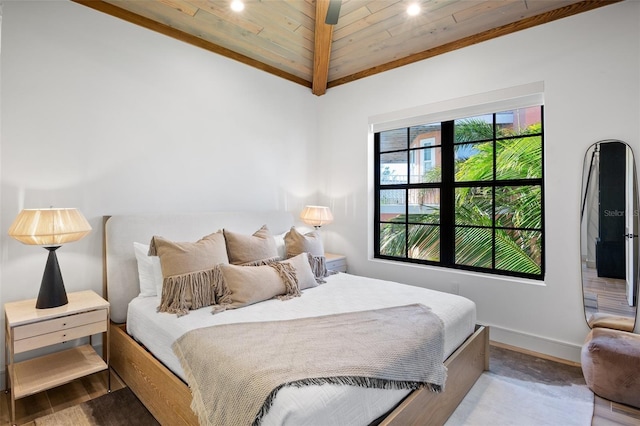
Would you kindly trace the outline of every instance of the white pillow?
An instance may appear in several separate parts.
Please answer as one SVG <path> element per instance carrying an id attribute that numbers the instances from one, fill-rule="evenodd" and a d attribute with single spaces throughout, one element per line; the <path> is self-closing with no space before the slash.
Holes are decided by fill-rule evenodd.
<path id="1" fill-rule="evenodd" d="M 140 297 L 154 297 L 162 294 L 162 289 L 163 277 L 161 268 L 160 259 L 158 256 L 148 256 L 149 247 L 148 245 L 134 242 L 134 252 L 137 260 L 139 281 L 140 285 Z"/>
<path id="2" fill-rule="evenodd" d="M 285 243 L 284 238 L 287 232 L 284 233 L 276 235 L 273 236 L 275 243 L 278 255 L 281 259 L 285 259 L 286 258 L 286 254 Z"/>

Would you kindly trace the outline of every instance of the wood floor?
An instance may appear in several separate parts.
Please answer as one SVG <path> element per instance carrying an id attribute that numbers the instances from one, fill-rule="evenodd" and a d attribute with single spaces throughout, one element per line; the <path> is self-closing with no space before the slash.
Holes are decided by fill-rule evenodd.
<path id="1" fill-rule="evenodd" d="M 35 419 L 64 409 L 98 397 L 107 393 L 107 372 L 103 371 L 74 381 L 69 383 L 16 401 L 16 420 L 19 425 L 33 426 Z M 0 390 L 0 426 L 6 426 L 11 424 L 10 411 L 10 394 Z M 115 391 L 124 387 L 123 382 L 112 372 L 111 377 L 111 390 Z"/>
<path id="2" fill-rule="evenodd" d="M 75 381 L 65 385 L 16 401 L 17 424 L 31 426 L 35 424 L 34 420 L 45 415 L 53 413 L 103 395 L 107 393 L 107 379 L 106 372 L 101 372 Z M 640 410 L 605 400 L 596 396 L 594 410 L 593 426 L 613 426 L 617 425 L 640 426 Z M 9 394 L 0 391 L 0 426 L 10 425 L 9 401 Z M 125 386 L 116 375 L 112 374 L 111 387 L 115 391 Z M 497 344 L 496 347 L 513 351 L 518 348 Z M 539 357 L 556 362 L 563 361 L 545 356 Z M 530 352 L 517 350 L 518 354 L 535 355 Z M 579 368 L 575 363 L 567 362 L 565 363 L 575 368 Z M 540 375 L 545 373 L 541 370 Z"/>
<path id="3" fill-rule="evenodd" d="M 587 317 L 596 312 L 604 313 L 616 316 L 621 316 L 635 318 L 635 307 L 629 306 L 626 296 L 626 283 L 624 279 L 618 279 L 598 277 L 595 269 L 586 267 L 585 262 L 583 262 L 582 267 L 584 299 L 585 298 L 584 304 L 586 311 Z"/>

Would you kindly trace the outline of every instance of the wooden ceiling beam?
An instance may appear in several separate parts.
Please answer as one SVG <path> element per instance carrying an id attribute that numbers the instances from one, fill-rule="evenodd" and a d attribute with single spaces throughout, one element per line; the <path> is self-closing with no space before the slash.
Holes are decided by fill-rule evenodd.
<path id="1" fill-rule="evenodd" d="M 325 23 L 325 19 L 329 6 L 330 0 L 316 0 L 316 17 L 314 39 L 314 59 L 313 68 L 312 93 L 318 96 L 325 94 L 327 89 L 333 30 L 333 25 L 329 25 Z"/>

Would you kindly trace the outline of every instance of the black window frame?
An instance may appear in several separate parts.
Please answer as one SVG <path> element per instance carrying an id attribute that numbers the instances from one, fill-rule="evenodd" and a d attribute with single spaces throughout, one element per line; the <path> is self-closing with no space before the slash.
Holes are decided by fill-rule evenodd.
<path id="1" fill-rule="evenodd" d="M 541 142 L 541 174 L 539 178 L 532 178 L 500 180 L 496 178 L 496 144 L 500 140 L 509 138 L 497 137 L 496 132 L 497 125 L 496 117 L 504 111 L 486 113 L 493 116 L 493 138 L 488 141 L 493 142 L 493 153 L 494 159 L 492 180 L 456 182 L 454 166 L 455 150 L 454 119 L 440 122 L 441 130 L 441 167 L 442 173 L 441 182 L 423 183 L 411 183 L 411 179 L 407 176 L 407 182 L 381 185 L 381 154 L 407 151 L 407 162 L 415 149 L 411 147 L 410 129 L 414 126 L 409 126 L 390 130 L 399 131 L 406 128 L 408 144 L 404 149 L 381 152 L 380 141 L 381 130 L 374 133 L 374 193 L 375 197 L 374 210 L 374 258 L 442 267 L 453 269 L 539 280 L 545 280 L 545 201 L 544 178 L 545 152 L 544 105 L 531 105 L 535 107 L 540 106 L 541 127 L 539 135 Z M 532 229 L 541 233 L 540 273 L 536 274 L 496 269 L 495 229 L 517 229 L 497 226 L 495 210 L 496 188 L 520 185 L 539 186 L 541 193 L 541 229 Z M 463 187 L 479 187 L 492 187 L 492 228 L 493 237 L 491 268 L 455 264 L 455 189 Z M 409 190 L 436 188 L 440 190 L 440 261 L 432 261 L 408 257 L 408 230 L 411 225 L 424 225 L 424 223 L 416 223 L 409 221 Z M 380 254 L 380 230 L 383 223 L 392 223 L 405 226 L 405 249 L 404 258 Z M 405 221 L 381 221 L 381 193 L 385 190 L 405 190 Z"/>

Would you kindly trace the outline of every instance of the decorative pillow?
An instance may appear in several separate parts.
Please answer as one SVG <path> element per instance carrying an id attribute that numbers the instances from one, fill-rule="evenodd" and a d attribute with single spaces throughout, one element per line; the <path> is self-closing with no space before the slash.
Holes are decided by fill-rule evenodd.
<path id="1" fill-rule="evenodd" d="M 283 233 L 281 234 L 275 235 L 273 236 L 276 247 L 277 254 L 280 259 L 286 259 L 286 248 L 284 238 L 286 234 L 287 233 Z"/>
<path id="2" fill-rule="evenodd" d="M 324 250 L 322 241 L 320 235 L 315 231 L 309 232 L 304 235 L 297 231 L 296 227 L 291 227 L 290 231 L 286 233 L 284 238 L 286 250 L 286 257 L 289 258 L 306 252 L 316 256 L 324 256 Z"/>
<path id="3" fill-rule="evenodd" d="M 229 309 L 239 308 L 277 297 L 283 301 L 300 295 L 295 269 L 292 263 L 275 262 L 267 265 L 255 266 L 242 266 L 230 264 L 223 264 L 219 266 L 225 290 L 217 305 L 213 309 L 213 314 Z"/>
<path id="4" fill-rule="evenodd" d="M 288 233 L 284 237 L 287 259 L 302 253 L 308 253 L 309 262 L 313 273 L 317 281 L 321 283 L 325 282 L 323 279 L 328 273 L 326 266 L 326 262 L 323 245 L 320 235 L 314 231 L 303 234 L 297 231 L 293 226 Z"/>
<path id="5" fill-rule="evenodd" d="M 202 238 L 196 242 L 174 242 L 158 236 L 153 237 L 150 246 L 149 255 L 159 255 L 163 278 L 161 303 L 158 309 L 161 312 L 175 313 L 179 316 L 188 313 L 188 311 L 215 304 L 218 295 L 221 291 L 219 280 L 219 270 L 214 267 L 219 264 L 228 264 L 228 259 L 223 232 L 219 231 Z"/>
<path id="6" fill-rule="evenodd" d="M 160 259 L 156 256 L 148 256 L 149 246 L 145 244 L 134 242 L 133 245 L 137 262 L 140 287 L 140 297 L 154 297 L 162 293 L 162 289 L 163 277 L 160 263 Z"/>
<path id="7" fill-rule="evenodd" d="M 298 282 L 298 288 L 302 290 L 313 287 L 317 287 L 318 283 L 312 271 L 307 253 L 302 253 L 289 259 L 285 260 L 279 263 L 289 263 L 294 267 L 296 275 Z"/>
<path id="8" fill-rule="evenodd" d="M 225 237 L 229 263 L 236 265 L 256 265 L 265 264 L 279 259 L 275 241 L 267 226 L 265 224 L 251 236 L 237 233 L 224 229 L 224 239 Z"/>

